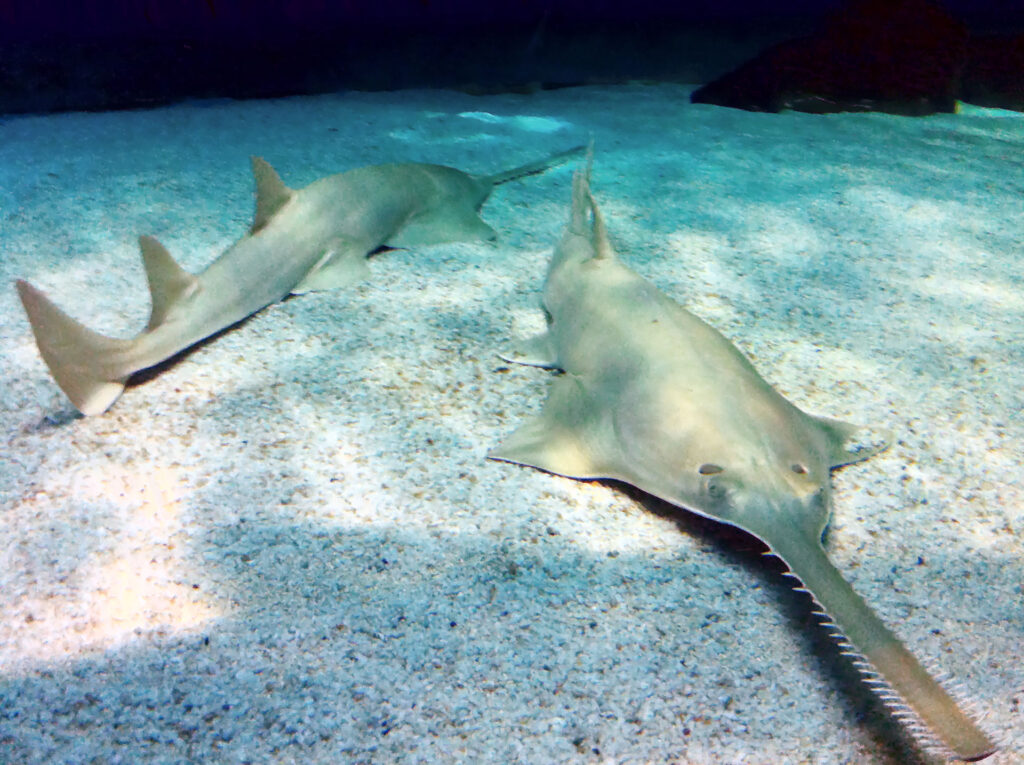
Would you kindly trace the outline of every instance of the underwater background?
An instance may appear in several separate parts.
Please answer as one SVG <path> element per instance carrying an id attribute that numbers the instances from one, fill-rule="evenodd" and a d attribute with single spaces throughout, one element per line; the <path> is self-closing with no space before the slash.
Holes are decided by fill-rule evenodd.
<path id="1" fill-rule="evenodd" d="M 248 230 L 253 214 L 250 155 L 264 156 L 292 188 L 353 167 L 395 161 L 432 162 L 483 175 L 593 140 L 593 188 L 622 261 L 730 338 L 778 390 L 804 410 L 890 429 L 896 437 L 888 452 L 833 473 L 834 511 L 825 546 L 838 568 L 916 655 L 952 680 L 1003 747 L 989 762 L 1016 763 L 1024 750 L 1024 470 L 1021 463 L 1024 354 L 1024 112 L 960 103 L 958 111 L 911 118 L 878 113 L 762 113 L 689 102 L 695 87 L 813 19 L 796 3 L 786 21 L 759 24 L 739 5 L 713 21 L 743 31 L 716 37 L 699 25 L 714 15 L 671 18 L 679 34 L 704 43 L 663 73 L 667 44 L 630 70 L 629 56 L 594 70 L 600 47 L 525 77 L 460 63 L 436 82 L 390 80 L 400 90 L 367 92 L 325 76 L 309 94 L 160 91 L 150 109 L 121 89 L 8 87 L 0 139 L 0 499 L 0 762 L 928 763 L 870 692 L 757 541 L 617 484 L 575 481 L 483 458 L 545 401 L 551 373 L 504 363 L 497 354 L 545 326 L 539 298 L 549 258 L 568 217 L 571 173 L 579 161 L 497 188 L 481 212 L 500 240 L 387 251 L 370 259 L 370 279 L 349 289 L 302 295 L 270 307 L 133 385 L 105 415 L 81 419 L 47 372 L 12 284 L 26 278 L 90 329 L 129 338 L 145 327 L 150 304 L 136 236 L 154 234 L 189 271 L 198 272 Z M 468 7 L 384 5 L 349 32 L 401 18 L 406 42 L 426 12 L 432 39 L 464 39 Z M 4 34 L 37 52 L 75 27 L 41 33 L 38 18 L 14 4 Z M 165 43 L 176 23 L 136 17 L 112 2 L 108 41 L 128 39 L 144 22 Z M 627 10 L 605 3 L 601 35 L 581 36 L 580 51 L 629 23 Z M 574 39 L 569 6 L 548 6 L 557 39 Z M 208 39 L 238 31 L 234 6 L 210 3 L 224 27 Z M 656 7 L 638 4 L 635 26 L 658 28 Z M 644 51 L 642 41 L 615 37 L 615 52 Z M 514 29 L 539 29 L 524 2 Z M 81 44 L 96 50 L 94 30 L 81 20 Z M 510 23 L 496 11 L 473 29 Z M 42 113 L 62 107 L 133 110 Z M 272 15 L 251 22 L 264 35 Z"/>

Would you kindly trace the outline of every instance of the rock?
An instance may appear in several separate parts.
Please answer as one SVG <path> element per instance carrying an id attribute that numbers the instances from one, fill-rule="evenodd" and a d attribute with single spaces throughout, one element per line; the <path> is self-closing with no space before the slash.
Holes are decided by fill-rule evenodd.
<path id="1" fill-rule="evenodd" d="M 933 2 L 926 0 L 857 0 L 830 16 L 820 33 L 775 45 L 744 64 L 692 93 L 691 101 L 758 111 L 794 110 L 819 113 L 847 111 L 880 111 L 899 114 L 916 115 L 954 111 L 960 78 L 967 59 L 968 35 L 966 27 Z"/>
<path id="2" fill-rule="evenodd" d="M 1024 111 L 1024 34 L 1015 36 L 997 35 L 980 36 L 970 39 L 967 62 L 961 79 L 960 100 L 980 106 Z"/>

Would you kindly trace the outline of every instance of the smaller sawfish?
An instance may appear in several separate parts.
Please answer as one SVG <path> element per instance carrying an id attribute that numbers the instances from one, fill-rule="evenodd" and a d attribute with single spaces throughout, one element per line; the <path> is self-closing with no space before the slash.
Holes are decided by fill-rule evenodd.
<path id="1" fill-rule="evenodd" d="M 417 163 L 366 166 L 323 178 L 297 191 L 287 187 L 269 164 L 256 156 L 251 161 L 256 184 L 256 213 L 251 230 L 196 276 L 183 270 L 156 238 L 144 236 L 139 240 L 153 305 L 147 329 L 133 339 L 115 339 L 98 334 L 74 320 L 25 280 L 15 282 L 40 352 L 58 385 L 83 415 L 97 415 L 112 407 L 132 375 L 157 364 L 291 294 L 347 286 L 362 280 L 368 274 L 367 257 L 382 248 L 403 248 L 463 241 L 495 241 L 496 233 L 478 214 L 496 185 L 545 170 L 583 151 L 582 146 L 492 175 L 476 176 L 445 166 Z"/>
<path id="2" fill-rule="evenodd" d="M 725 337 L 619 262 L 608 239 L 602 216 L 589 190 L 589 169 L 575 175 L 570 221 L 550 264 L 543 295 L 549 327 L 507 360 L 563 370 L 554 381 L 541 414 L 526 422 L 488 456 L 578 479 L 613 479 L 625 482 L 680 507 L 739 528 L 761 539 L 817 602 L 817 612 L 873 690 L 925 747 L 952 759 L 978 761 L 995 752 L 994 743 L 873 612 L 828 559 L 821 541 L 831 510 L 830 469 L 869 457 L 887 447 L 887 439 L 853 425 L 804 413 L 775 391 Z"/>

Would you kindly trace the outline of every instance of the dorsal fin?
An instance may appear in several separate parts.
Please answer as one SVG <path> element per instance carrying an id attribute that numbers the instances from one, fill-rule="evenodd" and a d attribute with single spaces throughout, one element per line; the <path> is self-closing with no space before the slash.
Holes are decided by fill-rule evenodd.
<path id="1" fill-rule="evenodd" d="M 151 329 L 163 322 L 171 308 L 178 302 L 192 294 L 199 286 L 198 278 L 182 269 L 164 247 L 152 236 L 141 236 L 139 242 L 151 295 L 152 309 L 148 328 Z"/>
<path id="2" fill-rule="evenodd" d="M 250 231 L 254 234 L 264 227 L 269 220 L 293 197 L 294 191 L 285 185 L 277 173 L 270 164 L 260 157 L 252 156 L 251 161 L 256 187 L 256 209 L 254 221 Z"/>
<path id="3" fill-rule="evenodd" d="M 584 205 L 589 206 L 592 217 L 591 232 L 591 239 L 595 252 L 594 259 L 602 259 L 614 257 L 614 251 L 611 245 L 603 216 L 592 194 L 590 187 L 590 181 L 593 165 L 593 142 L 592 140 L 587 149 L 585 170 L 576 172 L 582 177 L 579 190 L 574 187 L 574 215 L 585 215 Z M 575 198 L 577 194 L 581 197 L 578 202 Z M 578 207 L 580 211 L 576 213 Z"/>
<path id="4" fill-rule="evenodd" d="M 586 192 L 592 212 L 593 220 L 593 243 L 595 251 L 595 259 L 602 259 L 614 257 L 614 251 L 609 240 L 603 216 L 594 199 L 588 187 Z"/>

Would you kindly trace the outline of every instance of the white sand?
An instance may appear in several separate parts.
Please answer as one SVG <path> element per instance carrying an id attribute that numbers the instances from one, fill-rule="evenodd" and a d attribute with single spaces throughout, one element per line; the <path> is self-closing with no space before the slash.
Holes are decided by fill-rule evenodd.
<path id="1" fill-rule="evenodd" d="M 992 762 L 1018 763 L 1024 749 L 1024 470 L 1021 465 L 1024 358 L 1024 118 L 986 111 L 913 119 L 874 115 L 759 115 L 688 104 L 686 87 L 637 85 L 482 98 L 433 91 L 184 105 L 147 112 L 7 118 L 0 123 L 0 428 L 0 762 L 916 763 L 922 761 L 811 618 L 807 604 L 745 538 L 616 487 L 581 483 L 483 459 L 486 451 L 542 405 L 550 375 L 532 368 L 506 368 L 494 352 L 540 327 L 539 292 L 550 251 L 566 219 L 570 169 L 499 187 L 483 211 L 503 242 L 397 251 L 373 259 L 371 280 L 348 292 L 308 295 L 270 308 L 124 395 L 104 416 L 79 420 L 41 362 L 10 280 L 26 277 L 92 329 L 131 337 L 147 320 L 148 298 L 135 237 L 154 233 L 189 268 L 198 271 L 245 231 L 252 211 L 248 155 L 265 156 L 293 187 L 359 165 L 410 159 L 485 173 L 595 138 L 595 188 L 617 246 L 631 266 L 730 336 L 781 391 L 810 411 L 892 428 L 899 440 L 888 453 L 837 472 L 829 552 L 855 586 L 920 657 L 953 678 L 1009 750 Z"/>

